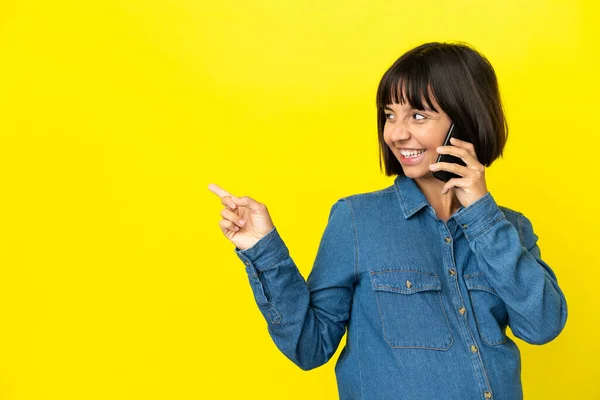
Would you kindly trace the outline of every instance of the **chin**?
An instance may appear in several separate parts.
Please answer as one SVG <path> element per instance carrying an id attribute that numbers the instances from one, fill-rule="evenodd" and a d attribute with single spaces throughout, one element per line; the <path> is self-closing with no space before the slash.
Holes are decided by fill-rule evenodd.
<path id="1" fill-rule="evenodd" d="M 404 173 L 406 177 L 413 178 L 411 179 L 420 178 L 426 176 L 423 172 L 414 170 L 411 168 L 403 168 Z"/>
<path id="2" fill-rule="evenodd" d="M 424 171 L 410 170 L 407 168 L 403 168 L 404 173 L 406 177 L 413 179 L 421 178 L 430 179 L 434 179 L 433 172 L 428 170 L 429 171 Z"/>

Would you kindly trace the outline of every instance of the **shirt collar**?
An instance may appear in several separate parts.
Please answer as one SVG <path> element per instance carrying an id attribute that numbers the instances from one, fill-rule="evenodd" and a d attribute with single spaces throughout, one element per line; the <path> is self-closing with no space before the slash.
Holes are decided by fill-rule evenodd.
<path id="1" fill-rule="evenodd" d="M 397 175 L 394 181 L 394 184 L 405 219 L 409 218 L 418 211 L 429 204 L 426 198 L 414 180 L 403 175 Z"/>
<path id="2" fill-rule="evenodd" d="M 431 207 L 427 199 L 414 180 L 403 175 L 397 175 L 394 181 L 394 185 L 405 220 L 409 218 L 424 207 L 429 206 L 432 213 L 435 213 Z M 456 213 L 465 207 L 460 206 Z M 455 213 L 452 217 L 454 217 Z"/>

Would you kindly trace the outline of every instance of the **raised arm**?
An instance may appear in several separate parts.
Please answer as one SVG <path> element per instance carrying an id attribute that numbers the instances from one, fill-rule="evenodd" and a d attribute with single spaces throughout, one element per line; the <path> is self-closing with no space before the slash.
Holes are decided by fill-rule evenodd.
<path id="1" fill-rule="evenodd" d="M 230 206 L 221 213 L 224 218 L 220 224 L 224 234 L 236 245 L 234 251 L 244 263 L 255 300 L 268 325 L 268 331 L 277 347 L 291 360 L 303 370 L 313 369 L 327 362 L 335 352 L 345 332 L 354 292 L 356 264 L 355 233 L 352 212 L 347 200 L 341 198 L 331 207 L 328 219 L 308 281 L 302 277 L 277 229 L 274 225 L 267 231 L 257 236 L 255 226 L 269 227 L 270 220 L 266 206 L 247 196 L 237 198 L 214 185 L 212 190 L 221 197 L 222 203 Z M 241 226 L 238 222 L 242 214 L 246 222 Z"/>
<path id="2" fill-rule="evenodd" d="M 276 227 L 252 247 L 245 250 L 235 249 L 236 254 L 244 261 L 256 302 L 268 324 L 268 330 L 275 344 L 287 357 L 304 370 L 313 369 L 327 362 L 335 352 L 345 331 L 355 286 L 355 238 L 351 211 L 346 201 L 342 199 L 336 202 L 330 210 L 328 222 L 321 240 L 313 267 L 307 282 L 302 277 Z"/>

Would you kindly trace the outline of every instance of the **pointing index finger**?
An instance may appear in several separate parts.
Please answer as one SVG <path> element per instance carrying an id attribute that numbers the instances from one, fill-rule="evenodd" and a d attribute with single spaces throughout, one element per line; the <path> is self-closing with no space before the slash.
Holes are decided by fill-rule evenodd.
<path id="1" fill-rule="evenodd" d="M 233 197 L 230 193 L 223 189 L 218 186 L 219 185 L 213 184 L 212 183 L 208 185 L 208 189 L 210 190 L 221 198 L 222 198 L 225 196 L 231 196 Z"/>
<path id="2" fill-rule="evenodd" d="M 228 201 L 228 205 L 224 203 L 223 197 L 228 196 L 230 196 L 232 200 L 233 199 L 238 199 L 225 190 L 219 187 L 218 185 L 214 184 L 209 184 L 208 187 L 212 192 L 216 194 L 221 198 L 221 202 L 225 205 L 229 207 L 233 210 L 237 208 L 236 204 L 233 201 L 233 200 Z"/>

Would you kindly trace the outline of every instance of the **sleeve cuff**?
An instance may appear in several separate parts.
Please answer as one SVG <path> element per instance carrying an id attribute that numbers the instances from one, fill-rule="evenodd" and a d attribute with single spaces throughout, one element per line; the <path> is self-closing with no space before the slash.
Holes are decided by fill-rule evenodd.
<path id="1" fill-rule="evenodd" d="M 237 255 L 246 265 L 247 272 L 251 275 L 256 275 L 260 272 L 263 272 L 270 269 L 281 260 L 290 255 L 287 247 L 280 236 L 275 226 L 273 229 L 252 246 L 245 250 L 241 250 L 236 246 L 234 250 Z"/>
<path id="2" fill-rule="evenodd" d="M 499 221 L 506 218 L 504 214 L 497 204 L 489 191 L 485 195 L 467 207 L 458 211 L 455 216 L 455 220 L 459 223 L 463 230 L 467 239 L 475 238 L 486 231 Z"/>

